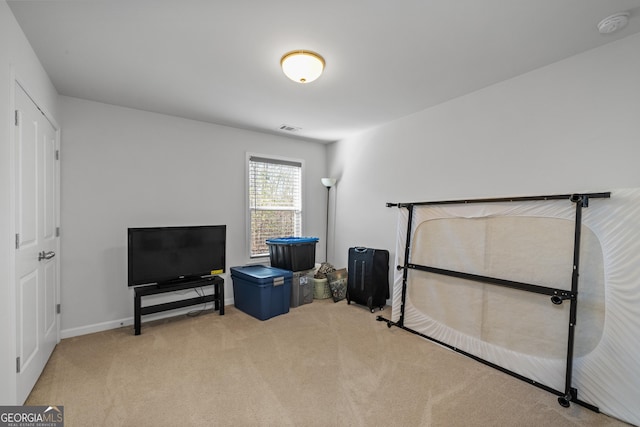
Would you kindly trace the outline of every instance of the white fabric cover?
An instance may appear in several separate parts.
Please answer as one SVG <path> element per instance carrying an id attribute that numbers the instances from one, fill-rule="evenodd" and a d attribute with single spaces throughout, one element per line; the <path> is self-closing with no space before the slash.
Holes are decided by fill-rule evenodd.
<path id="1" fill-rule="evenodd" d="M 610 199 L 589 199 L 589 206 L 582 209 L 580 269 L 574 349 L 572 386 L 578 390 L 578 399 L 599 407 L 599 411 L 640 426 L 640 337 L 640 189 L 613 190 Z M 548 296 L 409 269 L 405 306 L 404 326 L 494 363 L 559 391 L 564 391 L 570 301 L 554 306 Z M 575 205 L 569 200 L 540 201 L 420 206 L 414 207 L 409 263 L 418 264 L 528 283 L 570 291 L 573 260 Z M 404 265 L 408 210 L 399 208 L 395 265 Z M 403 270 L 395 272 L 392 300 L 392 320 L 397 322 L 400 317 Z"/>

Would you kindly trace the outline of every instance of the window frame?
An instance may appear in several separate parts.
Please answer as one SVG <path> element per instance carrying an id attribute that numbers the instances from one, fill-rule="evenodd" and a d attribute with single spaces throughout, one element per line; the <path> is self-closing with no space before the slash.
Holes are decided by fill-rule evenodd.
<path id="1" fill-rule="evenodd" d="M 278 162 L 295 163 L 300 164 L 300 222 L 301 236 L 305 235 L 306 222 L 305 195 L 304 187 L 305 183 L 305 162 L 303 159 L 267 154 L 252 152 L 246 152 L 245 163 L 245 197 L 246 237 L 245 241 L 247 258 L 251 261 L 269 258 L 269 254 L 251 255 L 252 236 L 251 221 L 251 212 L 250 165 L 252 158 L 258 158 L 266 160 L 273 160 L 275 164 Z"/>

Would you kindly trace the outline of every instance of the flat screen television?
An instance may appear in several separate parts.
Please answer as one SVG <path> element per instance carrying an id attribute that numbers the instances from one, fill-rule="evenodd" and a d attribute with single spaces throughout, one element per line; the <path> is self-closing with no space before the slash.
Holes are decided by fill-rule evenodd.
<path id="1" fill-rule="evenodd" d="M 134 286 L 155 283 L 162 285 L 225 272 L 226 225 L 210 225 L 206 226 L 150 227 L 140 228 L 128 228 L 128 286 Z"/>

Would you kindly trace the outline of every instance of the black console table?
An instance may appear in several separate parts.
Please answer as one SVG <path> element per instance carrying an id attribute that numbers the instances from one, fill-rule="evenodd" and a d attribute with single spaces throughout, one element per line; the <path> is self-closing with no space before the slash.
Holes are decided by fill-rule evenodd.
<path id="1" fill-rule="evenodd" d="M 160 285 L 157 284 L 142 286 L 134 288 L 134 325 L 135 335 L 140 335 L 141 331 L 141 316 L 145 315 L 169 310 L 214 301 L 214 310 L 219 310 L 219 315 L 224 315 L 224 280 L 218 276 L 210 276 L 187 281 Z M 204 295 L 192 298 L 143 307 L 141 305 L 141 300 L 143 296 L 153 295 L 206 286 L 214 286 L 214 293 L 209 295 Z"/>

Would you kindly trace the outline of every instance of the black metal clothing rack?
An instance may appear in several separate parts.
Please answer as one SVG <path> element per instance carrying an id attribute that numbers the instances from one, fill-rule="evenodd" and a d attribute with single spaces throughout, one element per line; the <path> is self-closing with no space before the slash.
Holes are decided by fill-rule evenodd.
<path id="1" fill-rule="evenodd" d="M 576 389 L 572 387 L 573 358 L 577 305 L 582 215 L 582 209 L 589 207 L 589 199 L 604 198 L 610 198 L 611 192 L 601 193 L 580 193 L 556 195 L 458 200 L 436 201 L 404 203 L 387 203 L 387 207 L 408 208 L 408 219 L 404 257 L 404 265 L 397 265 L 398 271 L 403 270 L 400 315 L 397 323 L 378 315 L 377 320 L 386 322 L 388 327 L 395 326 L 420 336 L 531 384 L 557 395 L 559 404 L 564 407 L 569 407 L 571 401 L 599 413 L 598 407 L 579 400 Z M 516 289 L 550 296 L 551 302 L 556 305 L 561 304 L 566 300 L 570 301 L 570 306 L 566 363 L 565 388 L 562 392 L 557 390 L 453 346 L 409 328 L 404 325 L 404 315 L 407 287 L 408 271 L 412 269 L 494 285 Z M 575 220 L 573 266 L 570 291 L 528 283 L 520 282 L 421 265 L 411 263 L 410 258 L 412 227 L 414 208 L 418 206 L 435 205 L 510 202 L 547 201 L 550 200 L 566 200 L 575 204 Z"/>

